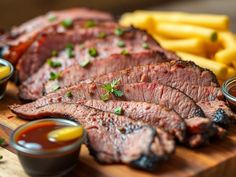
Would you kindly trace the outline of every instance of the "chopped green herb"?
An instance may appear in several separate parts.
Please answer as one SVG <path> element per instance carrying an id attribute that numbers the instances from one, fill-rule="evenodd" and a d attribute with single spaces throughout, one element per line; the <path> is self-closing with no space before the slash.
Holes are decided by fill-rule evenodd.
<path id="1" fill-rule="evenodd" d="M 54 56 L 58 56 L 58 52 L 55 50 L 54 49 L 51 53 L 51 56 L 56 57 Z"/>
<path id="2" fill-rule="evenodd" d="M 121 54 L 124 55 L 129 55 L 129 54 L 128 50 L 125 49 L 121 51 Z"/>
<path id="3" fill-rule="evenodd" d="M 57 84 L 55 84 L 54 86 L 53 84 L 52 91 L 54 91 L 61 89 L 59 88 L 61 87 Z"/>
<path id="4" fill-rule="evenodd" d="M 59 73 L 51 72 L 50 71 L 50 75 L 49 80 L 55 80 L 60 78 L 60 74 Z"/>
<path id="5" fill-rule="evenodd" d="M 112 94 L 116 96 L 117 97 L 121 97 L 123 96 L 123 92 L 117 89 L 117 87 L 119 84 L 119 80 L 114 80 L 110 83 L 105 84 L 101 87 L 107 92 L 105 94 L 101 95 L 101 100 L 106 101 L 110 98 L 110 94 Z"/>
<path id="6" fill-rule="evenodd" d="M 142 46 L 144 49 L 149 49 L 149 45 L 147 43 L 143 43 Z"/>
<path id="7" fill-rule="evenodd" d="M 110 97 L 110 93 L 108 92 L 106 92 L 106 93 L 100 96 L 100 99 L 103 101 L 108 101 Z"/>
<path id="8" fill-rule="evenodd" d="M 99 32 L 97 37 L 103 39 L 106 37 L 106 33 L 104 32 Z"/>
<path id="9" fill-rule="evenodd" d="M 90 60 L 87 59 L 79 63 L 81 67 L 85 67 L 90 64 Z"/>
<path id="10" fill-rule="evenodd" d="M 125 47 L 125 42 L 120 40 L 117 42 L 117 46 L 123 48 L 121 47 Z"/>
<path id="11" fill-rule="evenodd" d="M 210 37 L 211 41 L 213 42 L 217 41 L 218 37 L 218 36 L 217 32 L 213 32 Z"/>
<path id="12" fill-rule="evenodd" d="M 47 62 L 50 67 L 55 68 L 61 67 L 62 65 L 60 61 L 54 61 L 50 59 L 48 59 Z"/>
<path id="13" fill-rule="evenodd" d="M 121 28 L 116 28 L 114 32 L 116 34 L 114 35 L 121 36 L 125 33 L 124 32 Z"/>
<path id="14" fill-rule="evenodd" d="M 117 115 L 121 115 L 123 111 L 121 107 L 118 107 L 114 109 L 114 113 Z"/>
<path id="15" fill-rule="evenodd" d="M 73 58 L 74 56 L 74 50 L 73 52 L 74 48 L 73 44 L 67 44 L 65 51 L 66 49 L 66 53 L 69 58 Z"/>
<path id="16" fill-rule="evenodd" d="M 66 95 L 68 98 L 72 98 L 73 96 L 72 91 L 71 93 L 70 91 L 66 93 Z"/>
<path id="17" fill-rule="evenodd" d="M 62 21 L 61 24 L 62 26 L 66 28 L 70 28 L 73 24 L 73 20 L 71 19 L 66 19 Z"/>
<path id="18" fill-rule="evenodd" d="M 50 14 L 48 17 L 49 22 L 54 22 L 57 18 L 54 14 Z"/>
<path id="19" fill-rule="evenodd" d="M 126 133 L 126 129 L 124 127 L 120 127 L 117 129 L 121 132 L 119 133 L 125 134 Z"/>
<path id="20" fill-rule="evenodd" d="M 98 54 L 96 48 L 90 48 L 89 47 L 88 52 L 91 57 L 96 57 Z"/>
<path id="21" fill-rule="evenodd" d="M 96 22 L 93 20 L 89 20 L 85 22 L 85 27 L 87 28 L 91 28 L 96 26 Z"/>
<path id="22" fill-rule="evenodd" d="M 5 141 L 3 138 L 0 138 L 0 146 L 2 146 Z"/>
<path id="23" fill-rule="evenodd" d="M 0 137 L 0 146 L 4 146 L 3 145 L 5 141 L 4 139 Z M 2 154 L 1 156 L 0 154 L 0 160 L 4 159 L 3 158 Z"/>

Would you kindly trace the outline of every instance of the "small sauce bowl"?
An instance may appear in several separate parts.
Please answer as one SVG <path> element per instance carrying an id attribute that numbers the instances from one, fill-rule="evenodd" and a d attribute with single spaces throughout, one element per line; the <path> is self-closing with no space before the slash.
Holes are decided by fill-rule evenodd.
<path id="1" fill-rule="evenodd" d="M 39 132 L 37 138 L 43 140 L 47 134 L 42 132 L 46 130 L 51 131 L 64 127 L 79 126 L 79 124 L 75 122 L 69 120 L 61 119 L 41 119 L 43 120 L 38 120 L 27 123 L 20 127 L 15 130 L 12 134 L 10 140 L 11 145 L 17 152 L 18 157 L 26 173 L 31 176 L 62 176 L 66 174 L 72 170 L 77 164 L 80 151 L 81 145 L 85 139 L 86 135 L 84 129 L 81 137 L 69 142 L 65 144 L 58 143 L 58 148 L 51 142 L 45 145 L 45 141 L 40 144 L 40 140 L 37 140 L 38 142 L 32 140 L 33 139 L 32 136 L 36 135 L 34 131 Z M 32 134 L 28 134 L 28 135 L 32 141 L 30 142 L 25 140 L 24 141 L 18 137 L 27 137 L 27 132 Z M 53 129 L 49 130 L 50 124 L 57 125 Z M 37 148 L 41 145 L 48 148 Z M 44 130 L 42 129 L 44 125 Z M 36 126 L 38 129 L 37 131 Z"/>
<path id="2" fill-rule="evenodd" d="M 234 78 L 231 78 L 225 81 L 222 86 L 222 91 L 228 102 L 231 109 L 236 113 L 236 77 L 232 77 Z"/>
<path id="3" fill-rule="evenodd" d="M 8 81 L 12 75 L 14 71 L 14 69 L 11 63 L 6 60 L 0 58 L 0 65 L 2 66 L 6 66 L 10 67 L 10 71 L 8 75 L 5 77 L 1 79 L 0 80 L 0 98 L 1 100 L 4 96 L 6 88 Z"/>

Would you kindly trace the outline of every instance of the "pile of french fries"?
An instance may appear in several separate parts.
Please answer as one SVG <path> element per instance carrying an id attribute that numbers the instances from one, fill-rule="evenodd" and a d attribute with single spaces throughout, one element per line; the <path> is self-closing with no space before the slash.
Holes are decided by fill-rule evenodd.
<path id="1" fill-rule="evenodd" d="M 213 71 L 221 81 L 236 75 L 236 35 L 229 30 L 229 17 L 224 15 L 196 14 L 177 12 L 146 11 L 138 10 L 131 13 L 127 13 L 123 14 L 120 20 L 120 24 L 126 26 L 134 26 L 134 27 L 146 30 L 166 49 L 174 51 L 184 60 L 192 61 L 204 68 L 207 68 Z"/>

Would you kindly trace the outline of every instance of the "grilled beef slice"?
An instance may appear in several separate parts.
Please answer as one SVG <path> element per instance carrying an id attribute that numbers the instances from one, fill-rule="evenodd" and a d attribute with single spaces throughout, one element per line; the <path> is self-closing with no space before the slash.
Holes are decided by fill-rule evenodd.
<path id="1" fill-rule="evenodd" d="M 156 104 L 152 104 L 144 102 L 124 101 L 108 100 L 110 101 L 105 102 L 101 100 L 85 100 L 87 101 L 83 101 L 79 102 L 79 103 L 89 107 L 97 109 L 106 112 L 115 113 L 117 108 L 118 109 L 116 114 L 119 114 L 130 118 L 136 121 L 140 121 L 156 127 L 161 127 L 172 135 L 173 135 L 181 142 L 183 142 L 185 138 L 185 129 L 186 129 L 184 121 L 175 111 L 168 109 L 165 107 Z M 120 108 L 120 113 L 119 111 Z"/>
<path id="2" fill-rule="evenodd" d="M 90 82 L 100 83 L 109 82 L 115 79 L 119 79 L 125 83 L 133 83 L 146 82 L 157 81 L 161 83 L 170 83 L 173 87 L 177 86 L 182 85 L 182 83 L 188 82 L 194 85 L 207 86 L 219 86 L 218 82 L 215 75 L 210 71 L 202 68 L 189 61 L 175 60 L 174 61 L 156 64 L 142 66 L 138 66 L 120 71 L 120 70 L 93 78 L 88 78 Z M 62 88 L 66 86 L 70 86 L 81 81 L 80 78 L 75 81 L 75 77 L 73 80 L 63 79 L 63 77 L 68 78 L 71 77 L 66 75 L 78 74 L 78 70 L 74 70 L 70 69 L 74 72 L 62 72 L 62 78 L 59 82 L 59 84 Z M 173 55 L 172 58 L 176 58 Z"/>
<path id="3" fill-rule="evenodd" d="M 52 26 L 46 30 L 39 34 L 37 38 L 28 49 L 21 57 L 18 62 L 16 68 L 17 69 L 19 82 L 23 82 L 25 80 L 33 74 L 44 64 L 47 59 L 51 57 L 53 51 L 60 51 L 66 48 L 68 43 L 73 44 L 80 44 L 87 40 L 89 40 L 93 38 L 97 38 L 100 32 L 109 33 L 107 34 L 114 33 L 114 28 L 118 27 L 117 23 L 109 21 L 104 21 L 94 20 L 95 26 L 91 27 L 87 27 L 88 20 L 75 20 L 70 28 L 66 28 L 61 25 L 56 25 Z"/>
<path id="4" fill-rule="evenodd" d="M 156 50 L 147 50 L 140 52 L 135 53 L 131 53 L 128 55 L 114 54 L 107 58 L 95 60 L 90 62 L 89 65 L 84 68 L 79 65 L 72 66 L 66 69 L 60 73 L 60 79 L 58 80 L 50 81 L 45 87 L 45 92 L 47 93 L 53 91 L 56 85 L 61 88 L 65 86 L 64 85 L 76 83 L 79 80 L 83 80 L 103 74 L 135 66 L 140 65 L 144 65 L 164 62 L 172 60 L 172 58 L 163 57 L 163 53 L 158 49 Z M 57 72 L 65 67 L 65 65 L 70 65 L 73 63 L 78 62 L 78 60 L 68 59 L 67 60 L 65 56 L 57 59 L 57 60 L 62 62 L 62 67 L 53 69 L 46 64 L 36 73 L 29 78 L 20 86 L 20 90 L 19 95 L 21 99 L 26 100 L 34 100 L 41 97 L 43 95 L 44 83 L 48 80 L 50 72 Z"/>
<path id="5" fill-rule="evenodd" d="M 86 100 L 79 103 L 89 107 L 104 111 L 105 112 L 117 113 L 117 109 L 120 110 L 119 114 L 129 117 L 134 120 L 143 122 L 149 125 L 161 127 L 165 129 L 165 130 L 173 135 L 182 143 L 184 143 L 191 147 L 196 147 L 200 145 L 206 144 L 212 136 L 221 137 L 225 136 L 225 130 L 217 130 L 221 128 L 217 126 L 209 119 L 200 117 L 196 117 L 188 119 L 182 119 L 176 112 L 168 110 L 168 109 L 156 104 L 147 103 L 143 102 L 123 101 L 110 100 L 105 102 L 100 100 Z M 183 131 L 186 136 L 188 137 L 183 136 Z M 187 133 L 185 131 L 187 126 Z"/>
<path id="6" fill-rule="evenodd" d="M 27 49 L 37 37 L 38 34 L 41 33 L 48 28 L 55 25 L 60 24 L 62 20 L 69 19 L 73 19 L 71 20 L 80 19 L 94 19 L 107 20 L 111 20 L 114 18 L 109 14 L 104 12 L 82 8 L 71 8 L 73 9 L 69 9 L 63 10 L 50 12 L 44 15 L 35 18 L 26 22 L 19 26 L 12 28 L 12 30 L 8 33 L 1 37 L 0 44 L 0 48 L 2 47 L 3 48 L 2 57 L 9 60 L 11 63 L 16 64 L 21 56 Z"/>
<path id="7" fill-rule="evenodd" d="M 159 83 L 173 87 L 183 92 L 190 97 L 200 106 L 207 117 L 211 119 L 216 123 L 221 126 L 226 127 L 230 124 L 230 120 L 235 122 L 235 114 L 229 109 L 227 104 L 224 100 L 224 97 L 222 93 L 217 81 L 214 74 L 195 65 L 191 62 L 187 62 L 178 60 L 176 61 L 172 61 L 167 63 L 163 63 L 155 65 L 140 66 L 111 73 L 107 74 L 83 81 L 83 82 L 88 83 L 99 83 L 99 84 L 112 82 L 112 80 L 119 79 L 121 84 L 125 84 L 145 82 L 154 82 L 158 81 Z"/>
<path id="8" fill-rule="evenodd" d="M 26 109 L 19 115 L 23 118 L 33 119 L 31 118 L 56 117 L 61 117 L 74 119 L 84 126 L 88 134 L 88 146 L 92 155 L 99 161 L 105 163 L 123 163 L 132 165 L 132 166 L 146 170 L 150 170 L 155 169 L 160 161 L 165 160 L 174 152 L 174 142 L 167 133 L 158 128 L 153 128 L 139 122 L 135 122 L 128 118 L 123 116 L 118 116 L 113 114 L 100 111 L 78 104 L 68 103 L 56 103 L 42 106 L 35 109 Z M 22 110 L 21 106 L 14 106 L 10 107 L 17 112 Z"/>
<path id="9" fill-rule="evenodd" d="M 117 97 L 110 95 L 112 100 L 113 99 L 117 100 L 136 101 L 154 103 L 164 106 L 177 112 L 181 117 L 186 118 L 190 118 L 196 116 L 204 116 L 204 114 L 200 107 L 195 103 L 192 99 L 182 92 L 171 87 L 167 86 L 157 83 L 138 83 L 136 84 L 128 84 L 120 85 L 119 88 L 124 93 L 123 97 Z M 102 88 L 102 84 L 92 84 L 82 83 L 69 87 L 70 88 L 61 89 L 42 98 L 35 101 L 32 105 L 37 107 L 46 104 L 57 102 L 65 102 L 69 101 L 76 102 L 81 100 L 94 99 L 100 99 L 101 95 L 105 94 L 107 92 Z M 70 91 L 73 96 L 68 98 L 66 94 Z"/>

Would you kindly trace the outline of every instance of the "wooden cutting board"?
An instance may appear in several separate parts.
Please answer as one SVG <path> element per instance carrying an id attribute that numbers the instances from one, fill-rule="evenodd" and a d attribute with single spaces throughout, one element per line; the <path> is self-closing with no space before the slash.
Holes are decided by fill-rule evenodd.
<path id="1" fill-rule="evenodd" d="M 200 148 L 195 150 L 191 150 L 180 146 L 178 146 L 176 152 L 169 161 L 160 165 L 159 170 L 154 173 L 150 173 L 136 170 L 124 165 L 102 165 L 97 163 L 89 154 L 87 148 L 83 145 L 81 152 L 80 161 L 77 168 L 72 173 L 67 176 L 70 177 L 74 177 L 78 176 L 83 177 L 87 177 L 91 176 L 96 177 L 126 177 L 130 176 L 141 177 L 152 177 L 156 176 L 161 177 L 229 177 L 236 177 L 236 126 L 232 126 L 226 139 L 222 141 L 213 142 L 205 147 Z M 3 100 L 0 101 L 0 136 L 5 138 L 8 141 L 9 134 L 17 127 L 25 123 L 25 121 L 17 118 L 14 114 L 10 112 L 7 106 L 20 101 L 17 100 L 17 87 L 9 82 L 6 95 Z M 24 177 L 28 176 L 24 172 L 14 152 L 10 146 L 5 147 L 0 149 L 0 155 L 3 155 L 3 159 L 0 163 L 0 177 Z"/>

